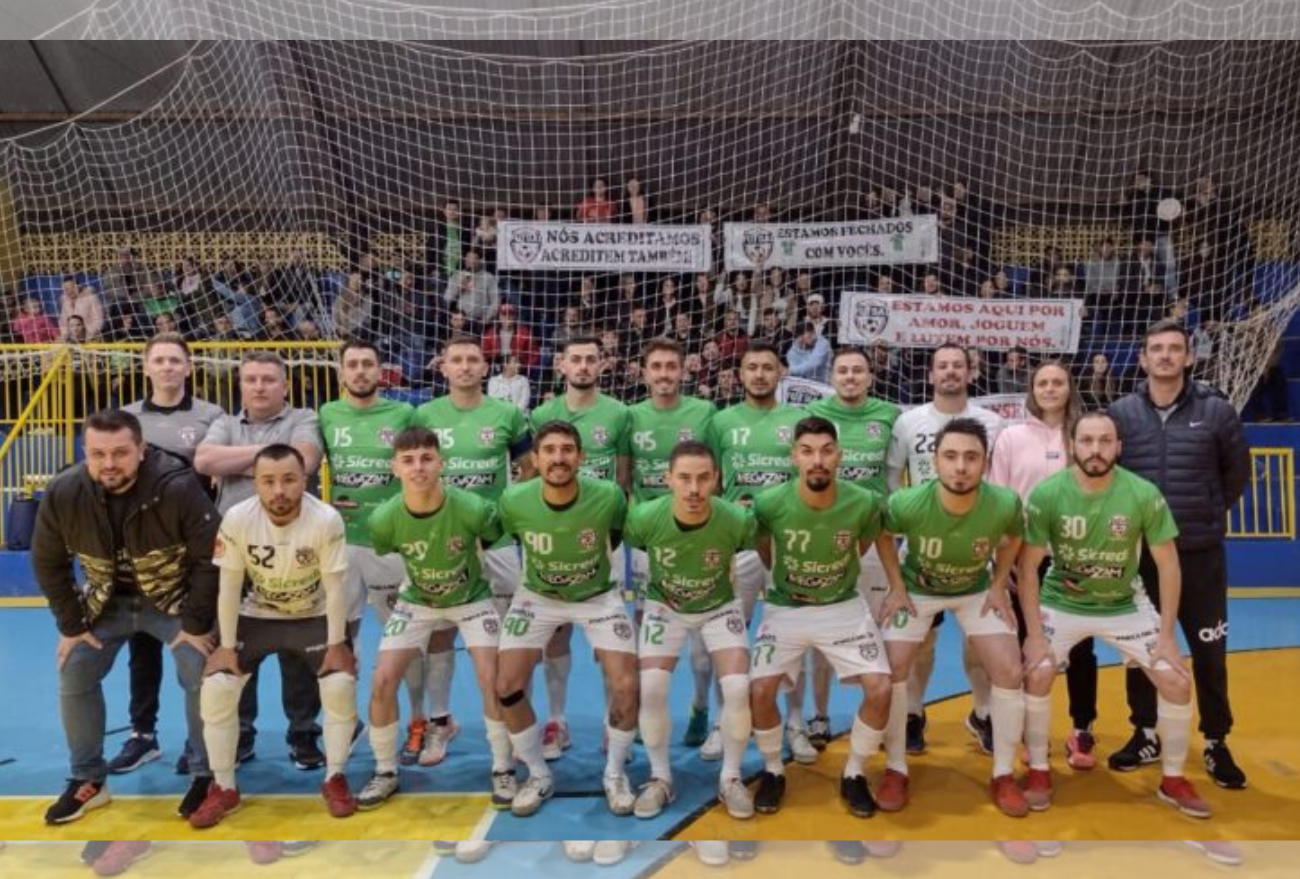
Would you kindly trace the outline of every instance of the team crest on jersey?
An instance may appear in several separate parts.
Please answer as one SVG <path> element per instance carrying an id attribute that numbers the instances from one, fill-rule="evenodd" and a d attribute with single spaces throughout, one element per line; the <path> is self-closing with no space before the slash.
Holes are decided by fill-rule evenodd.
<path id="1" fill-rule="evenodd" d="M 881 425 L 877 422 L 868 422 L 865 426 L 865 431 L 868 439 L 875 441 L 880 440 L 883 436 L 883 431 Z"/>
<path id="2" fill-rule="evenodd" d="M 848 531 L 837 531 L 834 536 L 834 544 L 837 551 L 844 552 L 848 550 L 852 544 L 852 533 Z"/>
<path id="3" fill-rule="evenodd" d="M 314 548 L 310 547 L 301 547 L 296 549 L 295 554 L 296 563 L 301 567 L 308 567 L 318 565 L 318 557 Z"/>
<path id="4" fill-rule="evenodd" d="M 719 566 L 721 562 L 721 551 L 714 548 L 704 550 L 702 557 L 703 565 L 707 568 L 715 568 Z"/>
<path id="5" fill-rule="evenodd" d="M 613 632 L 616 637 L 623 641 L 630 641 L 633 634 L 631 624 L 624 620 L 619 620 L 614 623 L 613 628 Z"/>
<path id="6" fill-rule="evenodd" d="M 859 645 L 859 651 L 862 658 L 867 661 L 873 661 L 879 657 L 879 646 L 874 640 L 865 641 Z"/>
<path id="7" fill-rule="evenodd" d="M 608 429 L 602 425 L 593 426 L 592 433 L 593 444 L 602 446 L 608 444 L 610 437 Z"/>
<path id="8" fill-rule="evenodd" d="M 595 529 L 585 529 L 578 533 L 578 540 L 579 544 L 583 550 L 590 551 L 595 548 L 597 541 L 597 535 Z"/>
<path id="9" fill-rule="evenodd" d="M 1127 534 L 1129 523 L 1128 517 L 1121 515 L 1115 515 L 1110 518 L 1108 525 L 1110 536 L 1116 539 L 1121 539 Z"/>
<path id="10" fill-rule="evenodd" d="M 494 616 L 486 616 L 482 622 L 483 628 L 486 634 L 490 636 L 496 636 L 499 631 L 499 620 Z"/>
<path id="11" fill-rule="evenodd" d="M 785 443 L 789 443 L 793 441 L 793 428 L 789 426 L 781 426 L 776 428 L 776 437 L 778 442 Z"/>
<path id="12" fill-rule="evenodd" d="M 179 438 L 189 447 L 194 447 L 200 439 L 198 431 L 194 426 L 185 426 L 180 429 L 179 434 Z"/>
<path id="13" fill-rule="evenodd" d="M 392 447 L 394 443 L 396 435 L 396 429 L 386 426 L 379 429 L 377 433 L 377 437 L 380 443 L 387 447 Z"/>
<path id="14" fill-rule="evenodd" d="M 679 443 L 694 440 L 695 436 L 693 430 L 688 427 L 684 427 L 678 429 L 676 440 Z"/>
<path id="15" fill-rule="evenodd" d="M 744 622 L 742 618 L 733 613 L 727 616 L 726 625 L 729 632 L 734 635 L 739 635 L 743 633 L 745 628 Z"/>
<path id="16" fill-rule="evenodd" d="M 984 559 L 988 557 L 990 546 L 990 541 L 986 538 L 978 538 L 973 541 L 972 550 L 976 558 L 980 559 Z"/>
<path id="17" fill-rule="evenodd" d="M 480 428 L 479 437 L 481 444 L 490 444 L 494 441 L 496 433 L 495 429 L 491 426 Z"/>
<path id="18" fill-rule="evenodd" d="M 458 535 L 448 537 L 447 546 L 448 553 L 453 555 L 461 553 L 464 549 L 464 539 Z"/>

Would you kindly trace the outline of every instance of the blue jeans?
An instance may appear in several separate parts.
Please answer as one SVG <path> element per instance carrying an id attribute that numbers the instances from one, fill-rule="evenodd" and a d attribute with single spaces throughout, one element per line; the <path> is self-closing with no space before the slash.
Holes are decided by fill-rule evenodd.
<path id="1" fill-rule="evenodd" d="M 102 682 L 111 670 L 120 649 L 136 632 L 145 632 L 169 646 L 181 631 L 181 618 L 167 615 L 151 607 L 141 596 L 112 598 L 91 631 L 103 646 L 97 649 L 84 642 L 78 643 L 71 652 L 59 676 L 61 716 L 70 753 L 71 777 L 101 783 L 108 773 L 103 751 L 106 724 L 106 714 Z M 173 651 L 179 681 L 185 693 L 191 773 L 196 776 L 209 774 L 202 732 L 199 697 L 205 658 L 200 652 L 187 643 Z"/>

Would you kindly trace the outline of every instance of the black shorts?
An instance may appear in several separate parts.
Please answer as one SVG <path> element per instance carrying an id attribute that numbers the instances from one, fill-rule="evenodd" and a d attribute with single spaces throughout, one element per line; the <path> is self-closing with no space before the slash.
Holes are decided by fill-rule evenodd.
<path id="1" fill-rule="evenodd" d="M 237 632 L 237 648 L 241 670 L 246 671 L 255 667 L 269 655 L 285 652 L 298 653 L 308 664 L 314 673 L 318 674 L 328 645 L 328 624 L 325 615 L 298 619 L 267 619 L 240 615 Z M 351 631 L 345 644 L 351 645 Z"/>

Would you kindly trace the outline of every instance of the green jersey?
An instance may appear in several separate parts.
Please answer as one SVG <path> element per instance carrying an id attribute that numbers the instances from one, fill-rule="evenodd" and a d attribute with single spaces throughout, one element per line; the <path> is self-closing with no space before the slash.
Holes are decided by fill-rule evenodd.
<path id="1" fill-rule="evenodd" d="M 1004 536 L 1019 537 L 1023 532 L 1023 514 L 1021 500 L 1012 489 L 981 482 L 974 508 L 967 515 L 955 516 L 943 509 L 939 480 L 929 480 L 921 485 L 896 491 L 887 500 L 883 529 L 907 537 L 908 551 L 901 570 L 908 592 L 943 597 L 972 594 L 986 590 L 990 584 L 989 564 Z"/>
<path id="2" fill-rule="evenodd" d="M 1121 467 L 1114 468 L 1112 485 L 1102 492 L 1088 493 L 1079 486 L 1072 468 L 1060 471 L 1039 483 L 1030 494 L 1026 508 L 1027 526 L 1026 541 L 1033 546 L 1050 546 L 1052 562 L 1042 585 L 1041 604 L 1071 613 L 1094 615 L 1116 615 L 1134 612 L 1141 544 L 1156 545 L 1174 540 L 1179 532 L 1163 495 L 1154 484 Z"/>
<path id="3" fill-rule="evenodd" d="M 669 458 L 673 449 L 678 443 L 691 440 L 706 441 L 708 426 L 717 411 L 712 403 L 696 397 L 681 396 L 675 406 L 669 409 L 656 408 L 652 400 L 646 400 L 629 407 L 630 426 L 627 433 L 628 445 L 620 452 L 630 456 L 632 465 L 632 489 L 634 501 L 640 503 L 663 495 L 669 492 L 666 480 Z"/>
<path id="4" fill-rule="evenodd" d="M 548 421 L 563 421 L 577 428 L 582 440 L 584 459 L 579 474 L 595 479 L 601 479 L 613 482 L 617 477 L 617 459 L 626 447 L 629 427 L 628 409 L 622 402 L 598 392 L 596 402 L 592 407 L 578 411 L 569 410 L 564 394 L 558 394 L 551 400 L 535 408 L 530 417 L 534 431 Z"/>
<path id="5" fill-rule="evenodd" d="M 439 436 L 440 450 L 444 463 L 443 480 L 446 485 L 471 491 L 493 501 L 499 498 L 508 485 L 511 460 L 527 452 L 531 445 L 526 420 L 518 408 L 511 403 L 485 396 L 476 407 L 467 410 L 457 408 L 448 395 L 424 403 L 416 410 L 414 424 L 434 430 Z"/>
<path id="6" fill-rule="evenodd" d="M 780 606 L 830 605 L 856 597 L 862 542 L 875 540 L 882 530 L 883 497 L 876 492 L 843 482 L 837 485 L 835 502 L 826 510 L 813 510 L 800 497 L 797 479 L 760 493 L 755 499 L 753 508 L 760 534 L 769 535 L 771 542 L 773 570 L 772 588 L 767 591 L 767 602 Z"/>
<path id="7" fill-rule="evenodd" d="M 751 500 L 762 489 L 783 483 L 794 477 L 796 471 L 790 457 L 795 425 L 806 415 L 802 410 L 781 403 L 770 409 L 761 409 L 743 402 L 718 412 L 710 423 L 708 441 L 718 455 L 721 467 L 724 498 L 733 501 Z"/>
<path id="8" fill-rule="evenodd" d="M 332 504 L 341 514 L 345 523 L 347 543 L 356 546 L 371 546 L 368 525 L 370 515 L 379 505 L 400 491 L 400 486 L 392 473 L 393 442 L 398 432 L 409 426 L 414 416 L 414 408 L 409 404 L 380 397 L 370 408 L 359 408 L 342 399 L 328 403 L 320 408 L 318 415 L 320 428 L 329 465 Z"/>
<path id="9" fill-rule="evenodd" d="M 479 547 L 500 540 L 502 530 L 494 505 L 467 491 L 445 486 L 443 504 L 433 513 L 415 515 L 408 510 L 400 494 L 382 503 L 370 516 L 369 526 L 375 552 L 381 556 L 396 551 L 402 556 L 409 581 L 401 590 L 400 597 L 409 602 L 433 608 L 454 607 L 490 598 L 491 591 L 481 569 Z"/>
<path id="10" fill-rule="evenodd" d="M 883 496 L 887 494 L 886 461 L 894 424 L 902 412 L 897 405 L 868 397 L 863 405 L 852 408 L 845 406 L 836 395 L 814 401 L 805 408 L 807 413 L 825 418 L 837 427 L 838 441 L 843 453 L 838 475 L 840 479 L 872 490 Z"/>
<path id="11" fill-rule="evenodd" d="M 703 525 L 685 527 L 678 523 L 673 513 L 671 496 L 664 496 L 633 507 L 629 514 L 625 540 L 630 546 L 647 550 L 650 562 L 649 599 L 663 603 L 679 613 L 701 613 L 713 610 L 736 598 L 732 582 L 732 561 L 737 551 L 753 547 L 756 530 L 755 520 L 747 509 L 719 498 L 712 498 L 712 514 Z"/>
<path id="12" fill-rule="evenodd" d="M 609 554 L 623 528 L 627 507 L 623 490 L 613 482 L 578 476 L 578 497 L 566 507 L 555 507 L 543 499 L 543 479 L 533 479 L 511 487 L 501 498 L 500 511 L 504 531 L 520 542 L 524 551 L 524 586 L 543 597 L 566 602 L 582 602 L 611 589 Z"/>

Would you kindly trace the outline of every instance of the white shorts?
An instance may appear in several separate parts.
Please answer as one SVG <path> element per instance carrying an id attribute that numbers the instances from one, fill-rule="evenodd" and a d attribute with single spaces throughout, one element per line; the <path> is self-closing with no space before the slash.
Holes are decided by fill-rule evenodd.
<path id="1" fill-rule="evenodd" d="M 522 558 L 520 547 L 515 543 L 504 546 L 483 550 L 480 555 L 483 573 L 491 588 L 498 612 L 503 618 L 509 607 L 511 599 L 523 578 Z"/>
<path id="2" fill-rule="evenodd" d="M 917 616 L 901 613 L 891 620 L 887 620 L 881 630 L 886 642 L 902 641 L 919 643 L 925 640 L 932 627 L 934 618 L 941 612 L 951 612 L 956 618 L 965 635 L 969 637 L 992 635 L 1016 635 L 1016 622 L 1013 616 L 1008 622 L 993 613 L 981 615 L 987 596 L 986 590 L 969 595 L 946 597 L 940 597 L 908 593 L 918 612 Z"/>
<path id="3" fill-rule="evenodd" d="M 1151 669 L 1151 656 L 1160 633 L 1160 616 L 1143 592 L 1135 595 L 1137 608 L 1133 613 L 1109 616 L 1077 614 L 1054 608 L 1040 607 L 1040 614 L 1045 635 L 1054 658 L 1063 667 L 1068 665 L 1068 656 L 1073 647 L 1088 637 L 1100 638 L 1109 643 L 1124 656 L 1126 664 Z"/>
<path id="4" fill-rule="evenodd" d="M 733 583 L 736 595 L 740 599 L 746 621 L 751 620 L 758 599 L 765 594 L 771 583 L 771 575 L 756 551 L 746 550 L 736 554 L 735 559 Z"/>
<path id="5" fill-rule="evenodd" d="M 860 570 L 856 585 L 859 594 L 866 602 L 872 614 L 878 613 L 889 591 L 889 586 L 884 569 L 878 554 L 873 545 L 860 558 Z"/>
<path id="6" fill-rule="evenodd" d="M 467 648 L 498 647 L 500 619 L 491 600 L 484 600 L 447 608 L 432 608 L 398 599 L 385 625 L 379 647 L 380 651 L 406 649 L 417 649 L 423 653 L 427 651 L 430 636 L 433 632 L 450 628 L 458 629 Z"/>
<path id="7" fill-rule="evenodd" d="M 824 606 L 786 607 L 766 604 L 752 653 L 751 677 L 758 678 L 780 675 L 784 677 L 783 686 L 791 686 L 803 667 L 803 656 L 810 647 L 819 651 L 834 669 L 840 681 L 866 674 L 890 675 L 890 669 L 884 647 L 884 641 L 865 601 L 858 596 L 846 601 Z"/>
<path id="8" fill-rule="evenodd" d="M 679 613 L 659 601 L 647 599 L 644 607 L 638 652 L 641 658 L 677 658 L 690 633 L 696 632 L 709 653 L 734 648 L 748 650 L 747 629 L 740 600 L 735 599 L 711 611 L 693 614 Z"/>
<path id="9" fill-rule="evenodd" d="M 546 598 L 523 587 L 518 590 L 502 623 L 500 650 L 521 649 L 543 650 L 557 628 L 566 624 L 575 624 L 582 627 L 589 643 L 594 649 L 634 654 L 636 650 L 633 625 L 618 589 L 611 589 L 586 601 L 567 602 Z"/>
<path id="10" fill-rule="evenodd" d="M 375 608 L 381 622 L 386 622 L 397 602 L 398 593 L 407 579 L 404 564 L 400 554 L 395 553 L 379 557 L 371 547 L 347 545 L 346 550 L 347 569 L 346 585 L 349 595 L 349 619 L 361 619 L 367 604 Z"/>

